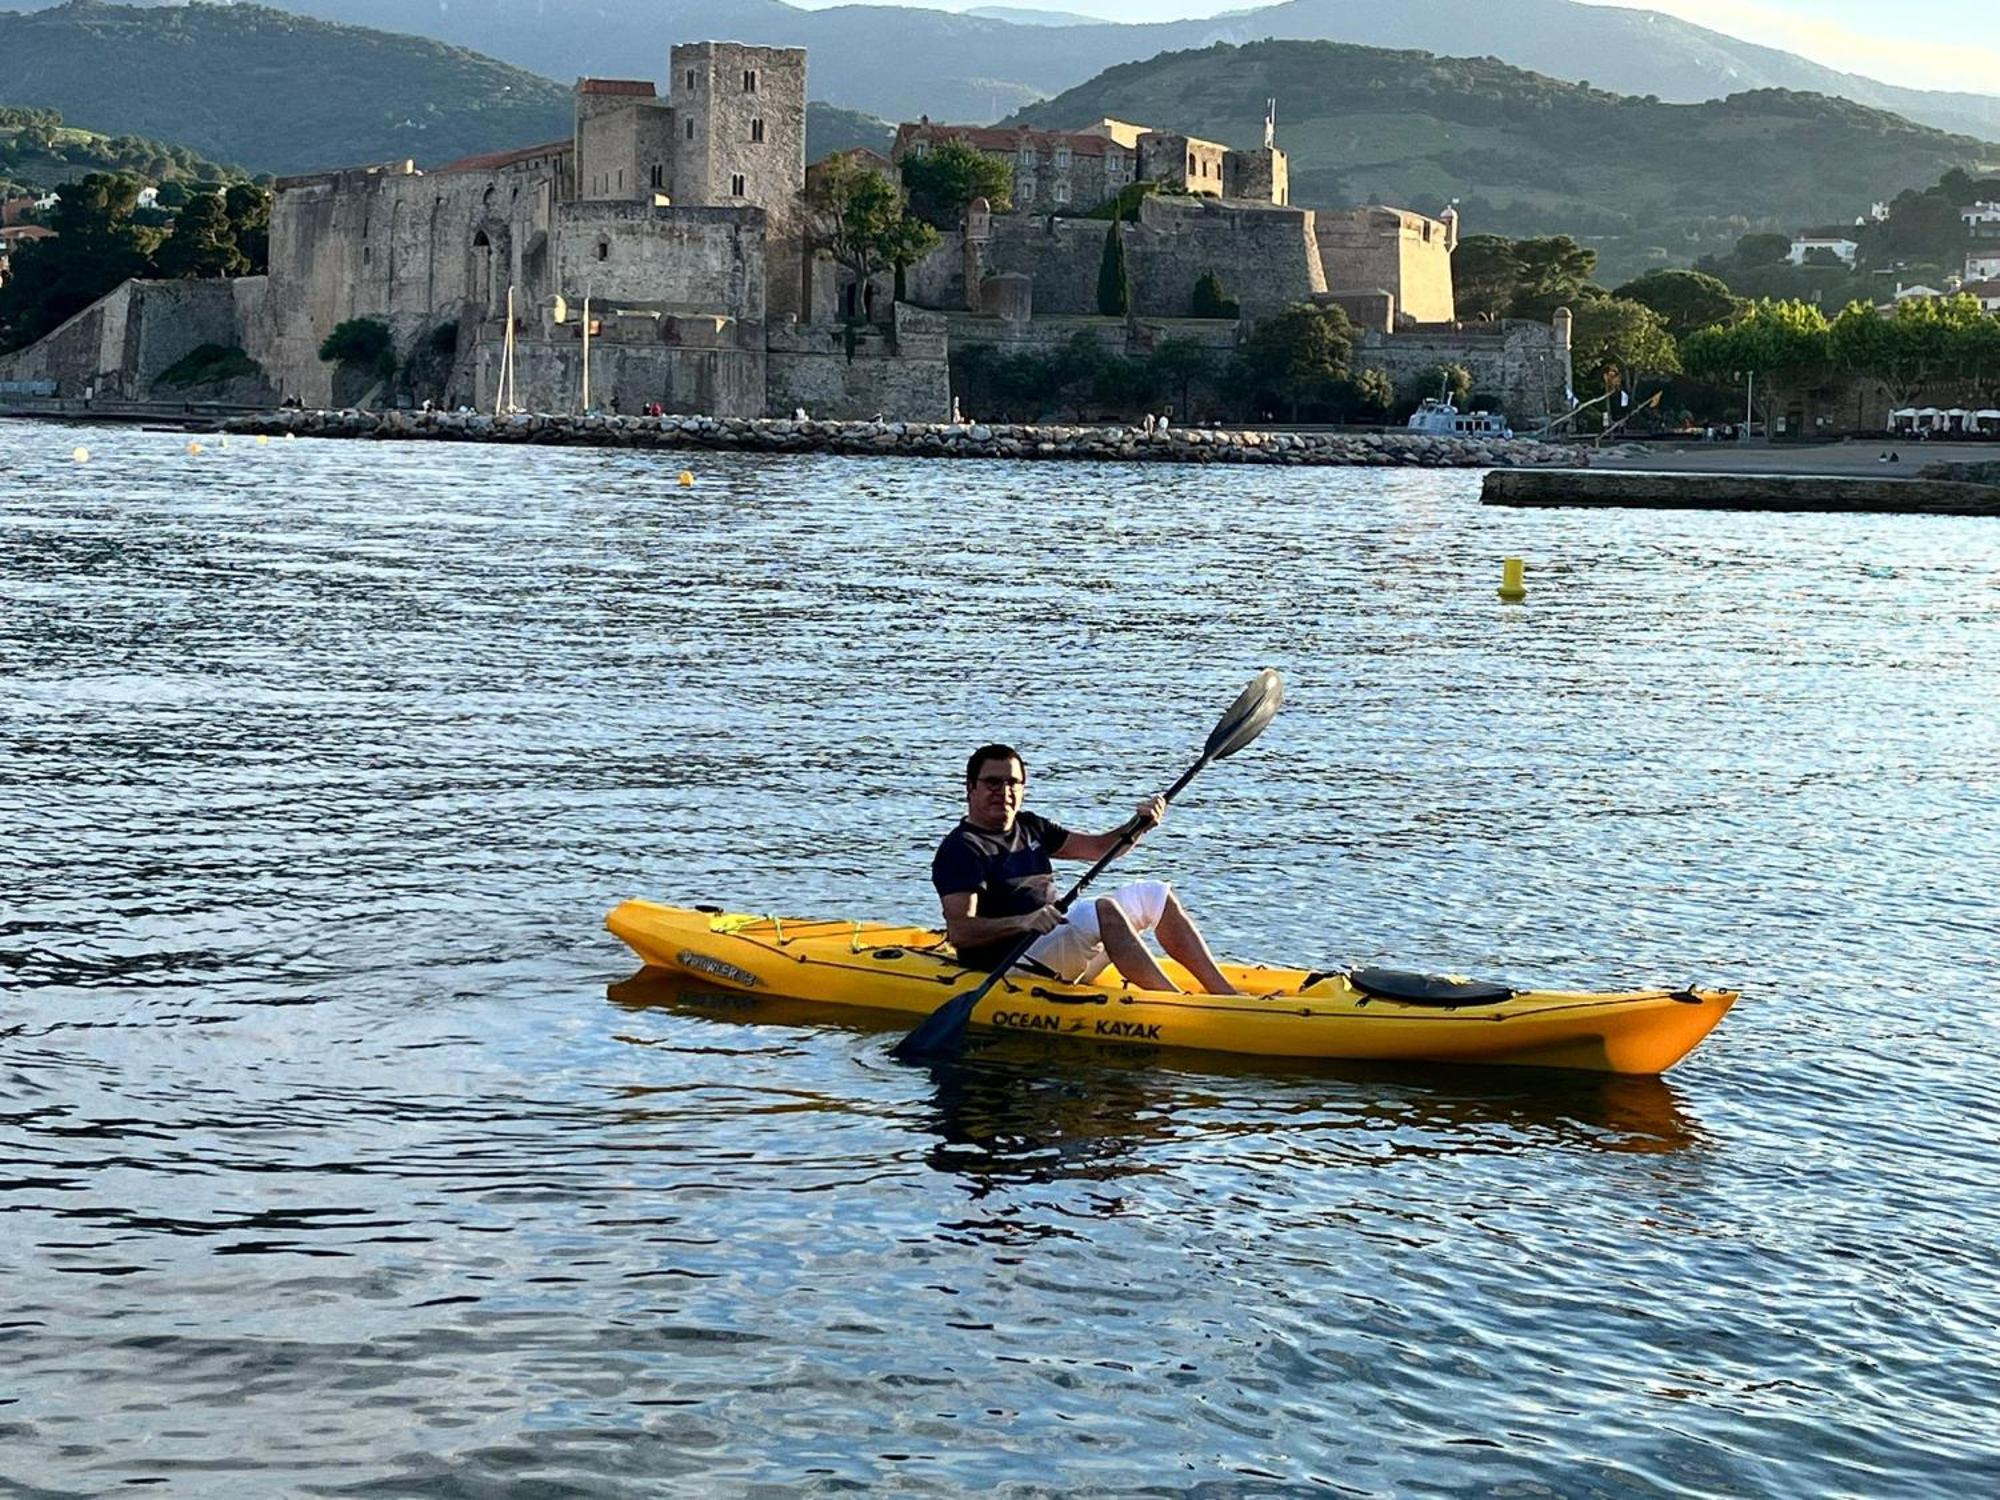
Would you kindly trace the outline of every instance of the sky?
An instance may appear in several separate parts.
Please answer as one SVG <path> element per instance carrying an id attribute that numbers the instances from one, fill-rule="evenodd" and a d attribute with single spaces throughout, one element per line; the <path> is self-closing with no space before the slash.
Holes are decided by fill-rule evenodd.
<path id="1" fill-rule="evenodd" d="M 1912 87 L 2000 93 L 2000 0 L 1916 0 L 1915 4 L 1885 5 L 1879 0 L 1620 0 L 1627 8 L 1659 10 L 1739 38 L 1787 50 L 1837 68 Z M 1224 11 L 1255 8 L 1259 0 L 895 0 L 954 12 L 993 3 L 1062 11 L 1127 22 L 1211 16 Z M 790 0 L 809 9 L 852 0 Z"/>

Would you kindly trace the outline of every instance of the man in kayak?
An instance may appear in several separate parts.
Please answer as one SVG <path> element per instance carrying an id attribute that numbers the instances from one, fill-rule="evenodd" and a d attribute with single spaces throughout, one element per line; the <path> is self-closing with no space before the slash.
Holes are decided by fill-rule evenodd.
<path id="1" fill-rule="evenodd" d="M 1193 975 L 1202 993 L 1236 993 L 1168 884 L 1134 881 L 1094 901 L 1082 900 L 1065 915 L 1056 907 L 1051 857 L 1095 862 L 1118 845 L 1121 830 L 1083 835 L 1021 808 L 1026 783 L 1026 766 L 1016 750 L 1003 744 L 976 749 L 966 764 L 966 816 L 942 841 L 933 859 L 932 878 L 942 903 L 946 936 L 968 967 L 993 968 L 1028 932 L 1040 935 L 1025 960 L 1065 981 L 1088 982 L 1110 965 L 1138 989 L 1176 991 L 1143 941 L 1143 933 L 1155 932 L 1164 951 Z M 1137 809 L 1149 828 L 1164 818 L 1166 801 L 1154 796 Z"/>

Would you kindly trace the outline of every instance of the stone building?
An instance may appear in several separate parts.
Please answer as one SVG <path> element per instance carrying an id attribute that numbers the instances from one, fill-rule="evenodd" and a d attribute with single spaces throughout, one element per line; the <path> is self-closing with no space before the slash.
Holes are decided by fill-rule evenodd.
<path id="1" fill-rule="evenodd" d="M 1108 118 L 1077 131 L 1048 131 L 1019 127 L 982 127 L 939 124 L 927 120 L 899 125 L 891 157 L 898 164 L 908 156 L 921 157 L 947 141 L 959 141 L 1009 163 L 1014 173 L 1013 210 L 1022 213 L 1088 213 L 1138 179 L 1150 180 L 1174 191 L 1203 196 L 1244 198 L 1282 204 L 1288 201 L 1288 175 L 1284 154 L 1271 146 L 1256 152 L 1236 152 L 1220 143 Z"/>

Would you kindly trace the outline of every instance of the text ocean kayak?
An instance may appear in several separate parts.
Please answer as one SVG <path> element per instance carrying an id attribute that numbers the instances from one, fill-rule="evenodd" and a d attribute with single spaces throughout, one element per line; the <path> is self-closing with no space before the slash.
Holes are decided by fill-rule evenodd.
<path id="1" fill-rule="evenodd" d="M 1611 993 L 1536 991 L 1378 970 L 1333 973 L 1224 963 L 1221 968 L 1245 994 L 1232 996 L 1147 992 L 1124 987 L 1113 971 L 1092 984 L 1072 984 L 1027 973 L 1010 973 L 977 1005 L 972 1024 L 1140 1047 L 1173 1047 L 1275 1057 L 1398 1060 L 1561 1067 L 1650 1076 L 1668 1070 L 1704 1038 L 1739 997 L 1733 990 L 1660 990 Z M 848 920 L 734 914 L 629 900 L 610 912 L 606 925 L 649 965 L 722 989 L 921 1016 L 985 976 L 959 965 L 936 931 Z M 1169 962 L 1166 971 L 1178 981 L 1186 977 Z"/>

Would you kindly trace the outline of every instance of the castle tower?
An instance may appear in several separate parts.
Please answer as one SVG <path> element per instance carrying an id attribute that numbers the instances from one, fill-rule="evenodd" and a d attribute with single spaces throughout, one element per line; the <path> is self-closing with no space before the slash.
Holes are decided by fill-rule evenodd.
<path id="1" fill-rule="evenodd" d="M 652 201 L 670 194 L 672 114 L 659 103 L 651 81 L 580 78 L 573 88 L 574 121 L 573 130 L 575 189 L 579 201 Z"/>
<path id="2" fill-rule="evenodd" d="M 674 118 L 672 180 L 676 206 L 752 206 L 766 213 L 767 308 L 773 320 L 801 315 L 806 252 L 802 194 L 805 165 L 806 59 L 805 50 L 702 41 L 671 48 L 669 76 Z"/>

